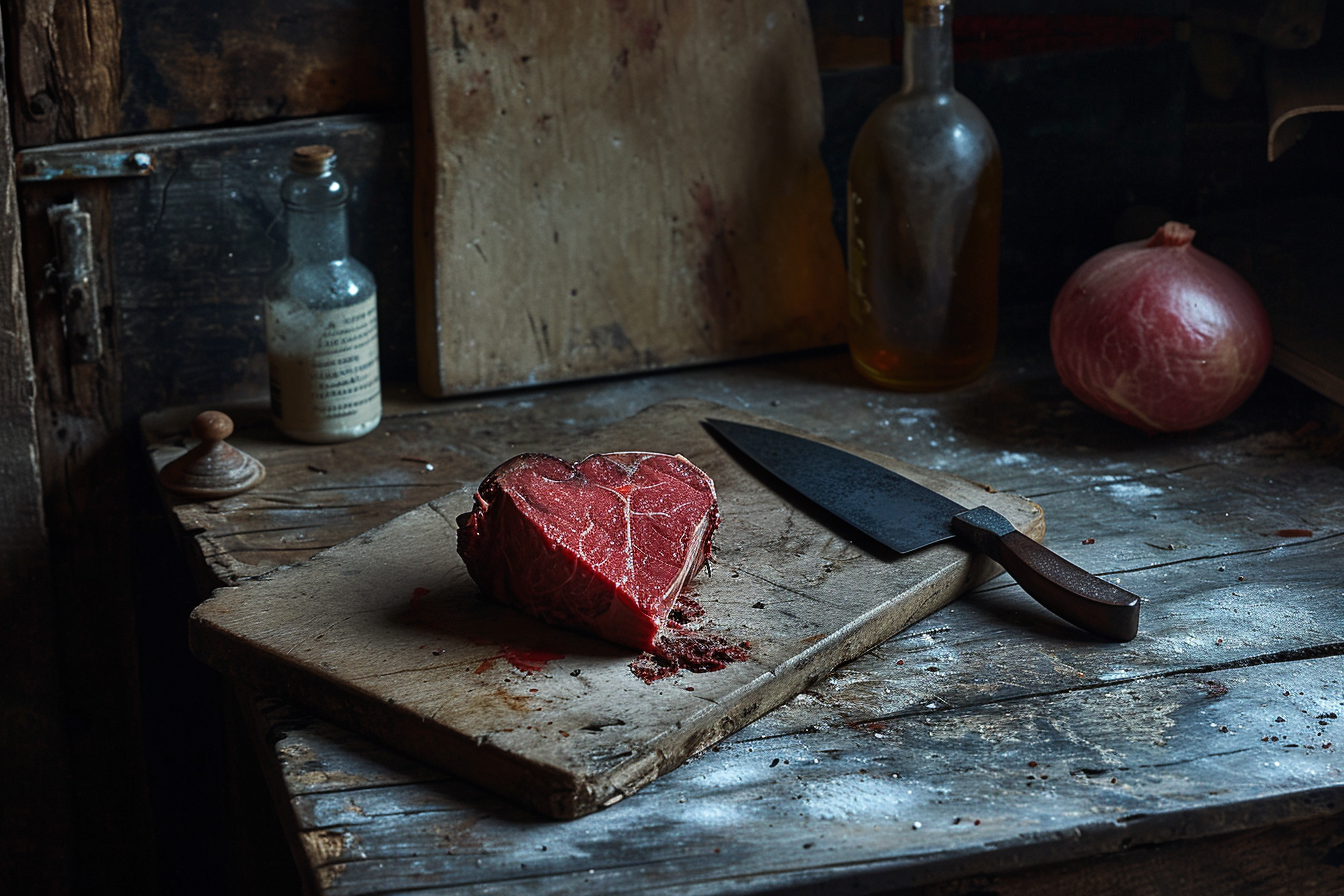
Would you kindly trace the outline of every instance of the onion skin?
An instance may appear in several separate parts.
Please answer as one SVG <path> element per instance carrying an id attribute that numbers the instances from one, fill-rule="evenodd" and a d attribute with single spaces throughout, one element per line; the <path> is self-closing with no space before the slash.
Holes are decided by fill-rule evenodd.
<path id="1" fill-rule="evenodd" d="M 1167 222 L 1150 240 L 1121 244 L 1101 252 L 1084 263 L 1063 286 L 1053 308 L 1050 330 L 1051 349 L 1057 370 L 1066 387 L 1088 406 L 1149 433 L 1187 431 L 1201 428 L 1230 414 L 1256 389 L 1269 363 L 1273 341 L 1267 314 L 1251 286 L 1231 268 L 1192 246 L 1194 231 L 1183 223 Z"/>

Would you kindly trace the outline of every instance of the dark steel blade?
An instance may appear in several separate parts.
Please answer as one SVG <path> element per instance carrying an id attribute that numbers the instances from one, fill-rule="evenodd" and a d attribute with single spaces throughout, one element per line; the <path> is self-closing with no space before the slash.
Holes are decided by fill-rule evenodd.
<path id="1" fill-rule="evenodd" d="M 944 496 L 864 458 L 813 440 L 756 426 L 711 418 L 704 425 L 787 485 L 853 527 L 901 554 L 956 537 L 951 527 L 951 517 L 967 509 Z"/>

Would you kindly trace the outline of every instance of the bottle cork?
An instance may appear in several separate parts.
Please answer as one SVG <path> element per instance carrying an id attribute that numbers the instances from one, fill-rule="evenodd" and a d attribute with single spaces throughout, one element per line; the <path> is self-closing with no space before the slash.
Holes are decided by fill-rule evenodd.
<path id="1" fill-rule="evenodd" d="M 318 174 L 330 169 L 335 164 L 336 156 L 335 150 L 330 145 L 302 145 L 294 150 L 290 160 L 290 167 L 293 172 L 304 174 Z"/>

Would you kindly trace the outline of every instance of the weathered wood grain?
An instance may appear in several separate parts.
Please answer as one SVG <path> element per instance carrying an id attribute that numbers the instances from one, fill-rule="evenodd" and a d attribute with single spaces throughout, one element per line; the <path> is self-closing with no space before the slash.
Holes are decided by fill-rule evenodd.
<path id="1" fill-rule="evenodd" d="M 1217 739 L 1253 733 L 1252 748 L 1321 757 L 1324 734 L 1308 754 L 1297 724 L 1294 740 L 1264 741 L 1310 706 L 1276 702 L 1339 699 L 1338 673 L 1310 678 L 1322 663 L 1338 663 L 1342 642 L 1344 412 L 1275 372 L 1238 413 L 1200 433 L 1152 439 L 1084 409 L 1057 383 L 1046 355 L 1007 350 L 981 382 L 944 395 L 901 395 L 868 387 L 837 354 L 540 389 L 445 403 L 406 402 L 384 422 L 386 447 L 366 440 L 320 454 L 321 475 L 301 465 L 302 450 L 255 429 L 252 448 L 285 461 L 273 494 L 241 496 L 236 504 L 178 505 L 226 563 L 236 545 L 262 569 L 274 568 L 273 547 L 293 532 L 319 543 L 413 504 L 418 486 L 442 473 L 444 490 L 479 475 L 507 454 L 565 438 L 579 446 L 595 430 L 660 399 L 697 396 L 1031 497 L 1050 519 L 1047 543 L 1070 560 L 1119 580 L 1146 598 L 1138 638 L 1130 645 L 1104 645 L 1054 620 L 1011 583 L 996 579 L 888 640 L 636 795 L 594 816 L 554 827 L 462 781 L 290 708 L 271 708 L 279 781 L 293 808 L 282 813 L 317 892 L 395 891 L 412 885 L 494 892 L 549 886 L 540 873 L 559 872 L 556 888 L 639 889 L 646 882 L 621 862 L 637 862 L 606 834 L 613 811 L 638 815 L 636 841 L 654 849 L 671 888 L 689 879 L 688 893 L 780 888 L 828 890 L 845 880 L 868 892 L 971 893 L 979 880 L 1013 893 L 1079 880 L 1118 896 L 1127 878 L 1102 879 L 1089 868 L 1130 869 L 1146 887 L 1161 867 L 1202 892 L 1181 864 L 1197 853 L 1224 857 L 1223 868 L 1247 868 L 1249 892 L 1275 893 L 1273 847 L 1310 864 L 1284 870 L 1283 881 L 1331 880 L 1329 833 L 1341 803 L 1276 753 L 1259 772 L 1223 755 Z M 853 787 L 806 777 L 794 760 L 805 753 L 825 768 L 834 755 L 908 763 L 894 782 L 918 794 L 877 790 L 876 802 L 929 808 L 918 833 L 872 818 L 855 846 L 889 856 L 869 863 L 813 852 L 863 826 Z M 738 878 L 732 870 L 746 848 L 715 823 L 761 802 L 777 813 L 755 826 L 780 859 L 775 874 Z M 949 857 L 967 833 L 950 821 L 981 796 L 1022 798 L 993 823 L 1032 826 Z M 172 456 L 186 421 L 167 415 L 145 423 L 157 460 Z M 1025 784 L 1033 770 L 953 751 L 998 738 L 1000 751 L 1037 764 L 1048 777 Z M 834 822 L 833 840 L 781 847 L 775 829 L 805 837 Z M 320 525 L 307 528 L 280 500 L 313 507 Z M 363 480 L 388 506 L 353 509 Z M 1072 775 L 1044 768 L 1047 763 L 1127 774 Z M 1199 707 L 1222 707 L 1226 715 L 1189 724 Z M 932 816 L 951 835 L 927 849 Z M 1228 877 L 1210 872 L 1208 893 Z M 1338 721 L 1310 718 L 1327 733 Z M 1120 761 L 1148 749 L 1150 761 Z"/>
<path id="2" fill-rule="evenodd" d="M 474 485 L 423 506 L 298 566 L 218 591 L 193 614 L 192 648 L 205 662 L 258 688 L 275 690 L 554 817 L 574 817 L 615 802 L 851 659 L 997 572 L 992 563 L 947 543 L 902 558 L 855 541 L 789 504 L 724 451 L 698 423 L 707 416 L 750 417 L 711 403 L 665 402 L 590 437 L 598 451 L 610 452 L 658 442 L 693 459 L 717 484 L 723 521 L 716 537 L 714 572 L 692 586 L 715 635 L 749 646 L 749 658 L 711 675 L 681 675 L 648 685 L 627 668 L 636 655 L 586 636 L 564 633 L 482 600 L 455 552 L 455 517 L 470 509 Z M 994 505 L 1026 533 L 1040 539 L 1045 529 L 1039 508 L 1013 495 L 989 493 L 983 486 L 872 456 L 968 506 Z M 508 669 L 509 650 L 550 653 L 544 674 Z M 554 446 L 551 454 L 577 456 Z"/>
<path id="3" fill-rule="evenodd" d="M 1335 816 L 1324 817 L 1205 837 L 1144 844 L 1137 848 L 1066 862 L 987 875 L 976 875 L 893 893 L 889 896 L 974 896 L 988 891 L 1004 896 L 1073 896 L 1082 892 L 1102 896 L 1162 896 L 1174 892 L 1202 896 L 1232 892 L 1270 894 L 1277 896 L 1325 896 L 1341 886 L 1339 879 L 1340 824 Z"/>
<path id="4" fill-rule="evenodd" d="M 1111 571 L 1248 549 L 1292 545 L 1302 539 L 1277 536 L 1281 528 L 1308 528 L 1320 535 L 1340 531 L 1334 515 L 1341 478 L 1338 466 L 1320 460 L 1341 452 L 1335 419 L 1344 414 L 1297 392 L 1289 381 L 1276 377 L 1238 414 L 1198 434 L 1153 439 L 1100 416 L 1071 399 L 1046 362 L 1004 357 L 985 378 L 949 397 L 889 394 L 871 387 L 853 373 L 845 355 L 833 353 L 781 364 L 744 365 L 731 370 L 688 370 L 637 379 L 561 386 L 440 403 L 395 396 L 388 403 L 383 424 L 370 438 L 318 450 L 287 442 L 267 423 L 262 406 L 227 406 L 240 422 L 236 444 L 268 464 L 268 480 L 259 489 L 222 503 L 173 503 L 187 531 L 198 531 L 234 566 L 215 570 L 221 582 L 304 558 L 482 476 L 510 454 L 570 441 L 582 450 L 584 434 L 661 400 L 693 396 L 771 417 L 830 438 L 1016 492 L 1067 515 L 1051 524 L 1051 547 L 1083 566 Z M 181 453 L 193 408 L 145 418 L 142 425 L 156 466 Z M 1257 428 L 1267 413 L 1281 412 L 1271 427 Z"/>
<path id="5" fill-rule="evenodd" d="M 88 0 L 74 4 L 55 0 L 13 0 L 4 4 L 7 20 L 6 36 L 13 52 L 14 142 L 20 147 L 109 136 L 116 131 L 122 79 L 119 62 L 122 22 L 118 0 Z"/>
<path id="6" fill-rule="evenodd" d="M 348 113 L 385 113 L 408 109 L 410 102 L 409 9 L 366 1 L 333 4 L 314 0 L 251 0 L 222 13 L 215 5 L 183 0 L 148 3 L 113 0 L 73 3 L 50 0 L 9 0 L 4 5 L 13 38 L 16 142 L 20 148 L 144 132 Z"/>
<path id="7" fill-rule="evenodd" d="M 935 705 L 948 709 L 987 702 L 1024 699 L 1043 693 L 1083 690 L 1129 679 L 1156 679 L 1184 670 L 1220 670 L 1339 654 L 1344 648 L 1344 590 L 1330 585 L 1324 571 L 1344 568 L 1344 545 L 1337 538 L 1324 550 L 1287 551 L 1272 566 L 1259 556 L 1241 568 L 1259 581 L 1238 582 L 1234 567 L 1222 572 L 1214 562 L 1184 564 L 1109 577 L 1150 598 L 1144 602 L 1139 637 L 1125 645 L 1104 644 L 1073 633 L 1040 609 L 1015 585 L 1000 580 L 983 586 L 946 610 L 914 626 L 808 690 L 807 706 L 790 704 L 760 722 L 756 727 L 796 735 L 822 719 L 875 723 L 875 729 Z M 964 675 L 968 664 L 976 668 L 973 680 Z"/>
<path id="8" fill-rule="evenodd" d="M 55 606 L 39 467 L 35 380 L 25 297 L 11 130 L 7 119 L 0 123 L 0 484 L 0 617 L 5 620 L 0 637 L 0 679 L 6 693 L 0 711 L 0 765 L 11 771 L 6 800 L 11 808 L 0 821 L 0 878 L 19 890 L 70 893 L 71 798 L 65 741 Z M 0 108 L 10 108 L 4 79 L 0 77 Z M 0 46 L 0 70 L 8 54 Z"/>
<path id="9" fill-rule="evenodd" d="M 382 4 L 364 0 L 332 4 L 323 0 L 249 0 L 221 15 L 220 8 L 190 0 L 163 0 L 150 4 L 122 1 L 122 91 L 118 132 L 195 128 L 216 124 L 248 124 L 271 119 L 290 119 L 356 112 L 385 112 L 408 109 L 410 102 L 409 8 L 402 4 Z"/>
<path id="10" fill-rule="evenodd" d="M 298 830 L 322 892 L 397 892 L 419 879 L 471 893 L 505 892 L 522 885 L 541 893 L 638 891 L 699 893 L 770 892 L 792 887 L 843 887 L 846 892 L 881 893 L 968 875 L 998 874 L 1082 856 L 1115 858 L 1166 843 L 1219 836 L 1338 813 L 1344 794 L 1344 772 L 1336 745 L 1344 662 L 1335 656 L 1310 663 L 1275 663 L 1208 673 L 1182 673 L 1116 682 L 1084 690 L 956 708 L 937 706 L 885 726 L 837 722 L 787 736 L 749 726 L 631 799 L 600 814 L 565 823 L 542 821 L 469 785 L 349 739 L 337 727 L 270 705 L 271 730 Z M 1317 880 L 1340 882 L 1344 871 L 1323 859 L 1341 834 L 1314 854 Z M 1141 893 L 1120 880 L 1101 886 L 1100 893 Z M 968 664 L 960 673 L 966 681 L 978 671 Z M 1214 892 L 1195 880 L 1191 892 Z"/>
<path id="11" fill-rule="evenodd" d="M 839 245 L 829 225 L 830 191 L 818 149 L 822 134 L 821 96 L 806 7 L 802 0 L 747 0 L 735 4 L 671 6 L 645 0 L 537 6 L 512 0 L 417 0 L 424 69 L 417 111 L 417 291 L 422 389 L 435 396 L 659 368 L 837 343 L 843 339 L 844 274 Z"/>

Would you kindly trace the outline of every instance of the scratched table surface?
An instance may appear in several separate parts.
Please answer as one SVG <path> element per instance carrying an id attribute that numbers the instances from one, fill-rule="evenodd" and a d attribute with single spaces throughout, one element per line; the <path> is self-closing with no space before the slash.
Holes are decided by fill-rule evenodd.
<path id="1" fill-rule="evenodd" d="M 312 893 L 778 893 L 997 894 L 1344 893 L 1344 509 L 1344 410 L 1274 371 L 1236 414 L 1198 433 L 1150 437 L 1099 416 L 1069 396 L 1045 356 L 1002 352 L 988 375 L 968 387 L 932 396 L 883 392 L 857 378 L 841 351 L 804 356 L 435 402 L 392 389 L 381 428 L 363 440 L 330 447 L 284 442 L 256 405 L 230 408 L 239 426 L 231 442 L 267 464 L 267 480 L 245 495 L 201 504 L 165 497 L 211 584 L 224 586 L 293 563 L 480 478 L 506 456 L 557 444 L 581 444 L 583 435 L 668 398 L 703 398 L 1028 497 L 1043 506 L 1049 547 L 1144 597 L 1139 636 L 1127 644 L 1103 643 L 1050 616 L 1005 576 L 989 581 L 608 810 L 573 821 L 550 821 L 269 695 L 240 692 L 304 886 Z M 150 458 L 159 466 L 183 451 L 191 409 L 176 409 L 143 421 Z"/>

